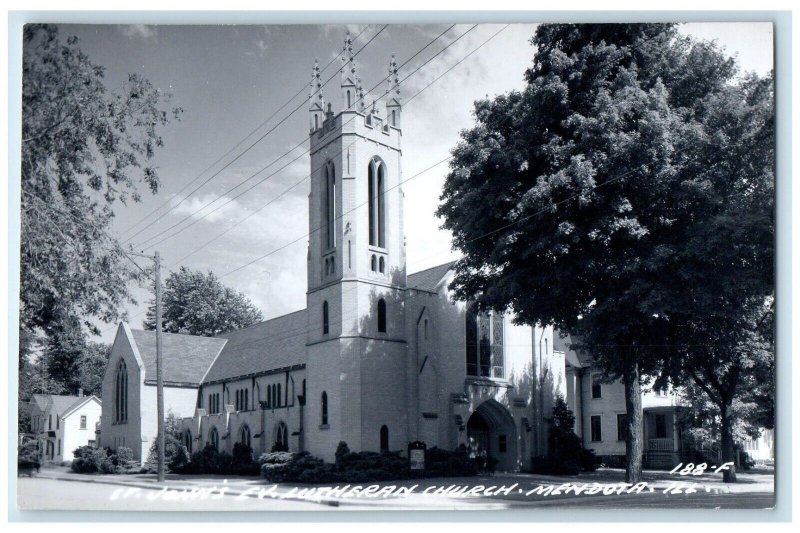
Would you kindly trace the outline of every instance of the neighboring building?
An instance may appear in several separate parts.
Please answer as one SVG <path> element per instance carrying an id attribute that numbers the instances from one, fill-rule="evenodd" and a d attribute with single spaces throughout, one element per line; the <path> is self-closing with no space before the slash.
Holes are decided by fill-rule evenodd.
<path id="1" fill-rule="evenodd" d="M 95 446 L 95 425 L 100 422 L 101 410 L 101 401 L 95 396 L 46 395 L 34 394 L 29 403 L 30 425 L 29 429 L 32 437 L 37 440 L 44 460 L 56 462 L 70 461 L 74 458 L 73 451 L 80 446 Z"/>
<path id="2" fill-rule="evenodd" d="M 248 444 L 256 454 L 274 449 L 302 450 L 331 461 L 339 441 L 345 441 L 352 450 L 405 450 L 411 441 L 448 449 L 469 445 L 473 454 L 494 456 L 501 471 L 528 468 L 531 457 L 546 453 L 546 424 L 556 394 L 565 394 L 564 353 L 553 351 L 553 328 L 514 326 L 511 315 L 477 314 L 469 304 L 454 301 L 447 287 L 453 276 L 452 262 L 407 275 L 401 164 L 401 102 L 395 73 L 389 76 L 391 95 L 384 105 L 365 106 L 352 55 L 343 67 L 337 115 L 323 97 L 318 66 L 314 70 L 310 141 L 311 191 L 309 197 L 309 228 L 307 308 L 214 338 L 164 335 L 165 408 L 183 418 L 184 442 L 192 452 L 208 444 L 229 451 L 237 441 Z M 135 456 L 142 461 L 156 434 L 154 334 L 120 325 L 103 382 L 104 411 L 100 438 L 103 446 L 133 448 Z"/>
<path id="3" fill-rule="evenodd" d="M 566 355 L 567 401 L 576 418 L 575 432 L 582 439 L 584 447 L 594 451 L 603 463 L 610 466 L 624 466 L 626 451 L 626 411 L 624 386 L 621 380 L 608 381 L 603 379 L 603 372 L 591 364 L 588 358 L 568 348 L 569 339 L 557 339 L 557 346 L 563 347 Z M 671 390 L 654 390 L 643 388 L 642 398 L 644 449 L 644 468 L 672 468 L 680 462 L 684 453 L 688 451 L 680 430 L 679 412 L 683 407 L 679 404 L 677 395 Z"/>

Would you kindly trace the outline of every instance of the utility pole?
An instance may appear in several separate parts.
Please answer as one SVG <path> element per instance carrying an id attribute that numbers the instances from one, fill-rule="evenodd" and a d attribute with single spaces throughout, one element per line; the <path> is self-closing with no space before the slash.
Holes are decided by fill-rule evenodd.
<path id="1" fill-rule="evenodd" d="M 163 386 L 163 358 L 162 335 L 162 300 L 161 277 L 161 264 L 160 255 L 157 250 L 154 255 L 155 277 L 156 323 L 156 351 L 157 373 L 157 402 L 158 424 L 158 482 L 164 482 L 165 478 L 165 432 L 164 409 Z"/>
<path id="2" fill-rule="evenodd" d="M 154 284 L 156 315 L 155 325 L 156 339 L 156 367 L 157 389 L 157 449 L 158 457 L 157 478 L 158 482 L 164 482 L 165 478 L 165 426 L 163 392 L 163 357 L 162 334 L 162 298 L 161 275 L 161 257 L 157 250 L 153 256 L 126 251 L 120 247 L 121 252 L 128 256 L 132 255 L 154 260 Z M 140 270 L 145 271 L 137 264 L 131 260 Z"/>

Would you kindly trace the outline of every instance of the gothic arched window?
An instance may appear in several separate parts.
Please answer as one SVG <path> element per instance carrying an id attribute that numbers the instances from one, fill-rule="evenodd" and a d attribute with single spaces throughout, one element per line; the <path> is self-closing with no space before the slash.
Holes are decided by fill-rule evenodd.
<path id="1" fill-rule="evenodd" d="M 186 448 L 188 453 L 191 454 L 192 452 L 192 435 L 191 433 L 188 429 L 184 434 L 184 445 Z"/>
<path id="2" fill-rule="evenodd" d="M 328 400 L 327 393 L 323 390 L 321 397 L 321 425 L 328 425 Z"/>
<path id="3" fill-rule="evenodd" d="M 243 445 L 249 448 L 251 447 L 251 433 L 248 425 L 244 424 L 241 428 L 239 442 Z"/>
<path id="4" fill-rule="evenodd" d="M 329 334 L 329 306 L 327 301 L 324 301 L 323 306 L 323 334 L 325 335 Z"/>
<path id="5" fill-rule="evenodd" d="M 324 215 L 325 227 L 325 249 L 332 249 L 335 245 L 335 213 L 336 189 L 335 168 L 332 162 L 328 162 L 325 167 L 324 177 L 325 179 Z"/>
<path id="6" fill-rule="evenodd" d="M 371 269 L 373 272 L 377 271 L 377 267 L 376 264 L 377 264 L 376 260 L 376 256 L 373 254 L 371 257 Z"/>
<path id="7" fill-rule="evenodd" d="M 368 171 L 368 188 L 369 208 L 368 212 L 369 220 L 369 244 L 373 246 L 385 247 L 385 204 L 384 200 L 385 190 L 385 166 L 381 160 L 377 159 L 373 159 L 369 164 Z"/>
<path id="8" fill-rule="evenodd" d="M 275 444 L 273 447 L 273 451 L 288 451 L 288 429 L 285 423 L 281 421 L 277 424 L 275 434 Z"/>
<path id="9" fill-rule="evenodd" d="M 383 425 L 380 429 L 380 449 L 381 453 L 389 451 L 389 430 L 387 426 Z"/>
<path id="10" fill-rule="evenodd" d="M 277 407 L 281 407 L 283 404 L 281 392 L 281 384 L 277 384 Z"/>
<path id="11" fill-rule="evenodd" d="M 379 272 L 381 273 L 385 273 L 385 261 L 384 257 L 380 257 L 379 262 Z"/>
<path id="12" fill-rule="evenodd" d="M 212 428 L 209 435 L 209 441 L 208 443 L 216 449 L 218 450 L 219 448 L 219 435 L 217 430 L 216 427 L 212 427 Z"/>
<path id="13" fill-rule="evenodd" d="M 386 305 L 385 300 L 381 298 L 378 300 L 377 307 L 377 312 L 378 332 L 386 333 Z"/>
<path id="14" fill-rule="evenodd" d="M 115 383 L 115 400 L 114 421 L 117 423 L 123 423 L 127 422 L 128 393 L 128 380 L 126 362 L 123 360 L 118 364 Z"/>

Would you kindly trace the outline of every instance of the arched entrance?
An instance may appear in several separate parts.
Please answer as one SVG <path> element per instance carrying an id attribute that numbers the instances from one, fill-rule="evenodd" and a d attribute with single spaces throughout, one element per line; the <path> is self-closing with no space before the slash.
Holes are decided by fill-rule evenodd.
<path id="1" fill-rule="evenodd" d="M 507 409 L 495 400 L 486 400 L 471 415 L 467 423 L 467 433 L 470 451 L 470 455 L 478 457 L 492 458 L 496 460 L 496 470 L 511 471 L 518 469 L 516 447 L 516 427 L 513 419 Z"/>

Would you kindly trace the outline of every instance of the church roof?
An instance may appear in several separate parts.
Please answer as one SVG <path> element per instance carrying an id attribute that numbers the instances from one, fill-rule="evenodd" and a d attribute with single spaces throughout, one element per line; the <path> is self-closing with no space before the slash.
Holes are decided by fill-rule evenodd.
<path id="1" fill-rule="evenodd" d="M 454 266 L 456 261 L 449 262 L 414 273 L 407 276 L 407 288 L 432 292 L 437 292 L 437 287 L 442 280 Z"/>
<path id="2" fill-rule="evenodd" d="M 298 311 L 256 324 L 252 326 L 220 335 L 217 339 L 227 339 L 226 345 L 203 379 L 204 383 L 242 377 L 306 363 L 306 309 Z"/>
<path id="3" fill-rule="evenodd" d="M 162 341 L 164 366 L 163 371 L 163 378 L 165 382 L 199 385 L 204 375 L 225 344 L 225 339 L 169 333 L 162 333 Z M 156 340 L 154 331 L 131 330 L 135 342 L 145 367 L 145 374 L 147 382 L 156 380 Z"/>

